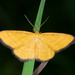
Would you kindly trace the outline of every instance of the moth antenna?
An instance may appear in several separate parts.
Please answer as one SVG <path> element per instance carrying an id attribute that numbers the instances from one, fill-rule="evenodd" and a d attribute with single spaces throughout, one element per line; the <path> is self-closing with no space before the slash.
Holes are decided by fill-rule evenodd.
<path id="1" fill-rule="evenodd" d="M 30 21 L 26 15 L 24 15 L 27 20 L 34 29 L 35 27 L 34 26 Z"/>
<path id="2" fill-rule="evenodd" d="M 41 25 L 38 29 L 41 28 L 42 25 L 48 20 L 49 16 L 46 18 L 46 19 Z"/>
<path id="3" fill-rule="evenodd" d="M 49 15 L 44 22 L 43 22 L 39 28 L 49 19 Z"/>

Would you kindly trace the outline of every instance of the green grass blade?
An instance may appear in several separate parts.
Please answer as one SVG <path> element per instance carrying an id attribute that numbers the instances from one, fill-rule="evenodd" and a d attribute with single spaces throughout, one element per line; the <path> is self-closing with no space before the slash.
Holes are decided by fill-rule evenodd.
<path id="1" fill-rule="evenodd" d="M 33 71 L 34 65 L 35 60 L 29 60 L 31 61 L 24 62 L 23 68 L 22 75 L 32 75 Z"/>
<path id="2" fill-rule="evenodd" d="M 42 17 L 45 4 L 45 0 L 41 0 L 41 1 L 37 15 L 37 17 L 35 23 L 35 29 L 39 31 L 40 31 L 40 28 Z"/>
<path id="3" fill-rule="evenodd" d="M 41 21 L 44 8 L 45 2 L 45 0 L 41 0 L 39 8 L 36 19 L 35 25 L 35 29 L 39 31 L 40 29 Z M 34 59 L 26 62 L 24 62 L 23 70 L 22 71 L 22 75 L 32 75 L 33 74 L 34 64 L 35 60 Z"/>

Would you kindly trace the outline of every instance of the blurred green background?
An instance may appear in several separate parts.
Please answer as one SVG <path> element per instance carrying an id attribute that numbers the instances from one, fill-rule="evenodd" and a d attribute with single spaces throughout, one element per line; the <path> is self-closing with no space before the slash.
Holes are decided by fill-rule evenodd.
<path id="1" fill-rule="evenodd" d="M 27 16 L 32 23 L 35 24 L 36 17 L 38 9 L 40 2 L 40 0 L 0 0 L 0 31 L 5 30 L 19 30 L 32 31 L 33 28 L 28 22 L 24 16 L 24 14 L 27 15 Z M 59 32 L 66 33 L 70 34 L 75 35 L 75 0 L 47 0 L 45 5 L 42 21 L 43 23 L 45 19 L 49 16 L 50 16 L 46 23 L 42 26 L 40 32 Z M 38 75 L 75 75 L 75 57 L 74 59 L 75 55 L 75 45 L 73 45 L 71 46 L 65 50 L 61 51 L 55 55 L 55 57 L 49 61 L 49 62 L 42 72 Z M 10 49 L 4 46 L 0 43 L 0 75 L 21 75 L 23 64 L 24 63 L 20 61 L 15 57 Z M 37 61 L 35 64 L 35 68 L 41 63 Z"/>

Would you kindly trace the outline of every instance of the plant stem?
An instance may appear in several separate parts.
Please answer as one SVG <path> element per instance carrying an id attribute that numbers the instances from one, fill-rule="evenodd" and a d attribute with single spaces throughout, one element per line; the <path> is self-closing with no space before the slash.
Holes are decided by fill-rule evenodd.
<path id="1" fill-rule="evenodd" d="M 39 31 L 40 31 L 40 28 L 42 17 L 45 4 L 45 0 L 41 0 L 41 1 L 37 15 L 37 17 L 35 23 L 35 29 Z"/>
<path id="2" fill-rule="evenodd" d="M 40 29 L 41 21 L 43 13 L 45 2 L 45 0 L 41 0 L 39 8 L 36 19 L 35 24 L 35 29 L 39 31 Z M 34 60 L 30 60 L 26 62 L 24 62 L 23 70 L 22 71 L 22 75 L 32 75 L 34 67 L 34 64 L 35 60 L 33 59 Z"/>

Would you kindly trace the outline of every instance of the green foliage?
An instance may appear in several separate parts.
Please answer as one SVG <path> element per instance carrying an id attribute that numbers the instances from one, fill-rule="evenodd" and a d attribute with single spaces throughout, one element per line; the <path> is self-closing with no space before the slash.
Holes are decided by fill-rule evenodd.
<path id="1" fill-rule="evenodd" d="M 45 2 L 45 0 L 41 0 L 39 8 L 36 19 L 35 25 L 35 29 L 39 31 L 41 23 L 42 16 L 44 8 Z M 24 65 L 22 75 L 32 75 L 34 67 L 34 64 L 35 60 L 34 59 L 26 62 L 24 62 Z"/>

